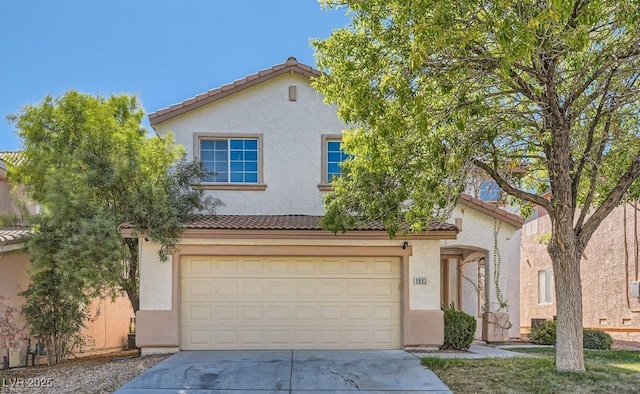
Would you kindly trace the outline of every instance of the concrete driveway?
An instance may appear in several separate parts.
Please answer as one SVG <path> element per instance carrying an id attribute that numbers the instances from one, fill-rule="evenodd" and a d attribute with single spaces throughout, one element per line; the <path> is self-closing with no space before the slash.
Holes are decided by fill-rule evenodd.
<path id="1" fill-rule="evenodd" d="M 116 393 L 121 394 L 144 393 L 293 393 L 335 393 L 359 391 L 365 393 L 424 393 L 451 393 L 447 386 L 431 371 L 421 366 L 419 358 L 402 350 L 342 351 L 182 351 L 168 358 L 121 387 Z"/>

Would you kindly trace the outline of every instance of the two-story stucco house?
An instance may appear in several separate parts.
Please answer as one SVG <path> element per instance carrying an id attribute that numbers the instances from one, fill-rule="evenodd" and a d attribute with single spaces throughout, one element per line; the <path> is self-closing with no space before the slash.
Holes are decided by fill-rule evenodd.
<path id="1" fill-rule="evenodd" d="M 320 72 L 289 57 L 288 61 L 148 115 L 151 125 L 160 137 L 171 130 L 190 158 L 200 159 L 211 173 L 200 185 L 225 203 L 216 217 L 204 217 L 187 225 L 181 241 L 168 263 L 159 262 L 157 246 L 141 237 L 140 310 L 137 314 L 137 343 L 146 353 L 184 349 L 394 349 L 413 346 L 440 346 L 443 342 L 444 328 L 442 307 L 451 303 L 478 317 L 488 305 L 489 311 L 497 311 L 498 295 L 508 294 L 507 266 L 518 266 L 518 256 L 512 257 L 506 245 L 522 225 L 520 218 L 470 196 L 463 196 L 449 223 L 433 223 L 427 231 L 402 235 L 392 240 L 378 223 L 338 235 L 322 230 L 318 223 L 323 214 L 323 196 L 330 188 L 331 177 L 340 176 L 340 163 L 345 157 L 340 147 L 341 131 L 349 127 L 336 117 L 336 108 L 327 105 L 309 83 Z M 511 317 L 517 335 L 519 325 L 518 315 Z M 122 236 L 135 236 L 125 228 Z"/>

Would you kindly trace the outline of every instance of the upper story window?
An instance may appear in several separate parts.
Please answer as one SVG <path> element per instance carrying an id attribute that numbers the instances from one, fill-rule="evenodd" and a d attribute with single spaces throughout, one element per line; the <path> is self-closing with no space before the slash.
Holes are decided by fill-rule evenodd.
<path id="1" fill-rule="evenodd" d="M 538 230 L 538 207 L 536 206 L 533 210 L 532 214 L 526 219 L 524 224 L 523 227 L 523 233 L 525 237 L 531 236 L 532 235 L 537 234 Z"/>
<path id="2" fill-rule="evenodd" d="M 319 186 L 321 190 L 331 190 L 330 183 L 333 178 L 342 175 L 341 164 L 344 161 L 350 156 L 341 149 L 341 135 L 322 135 L 322 178 L 321 183 Z"/>
<path id="3" fill-rule="evenodd" d="M 212 135 L 197 135 L 197 147 L 200 161 L 204 164 L 208 174 L 203 180 L 208 188 L 217 189 L 239 189 L 262 190 L 267 187 L 261 184 L 262 180 L 261 158 L 261 137 L 257 135 Z"/>
<path id="4" fill-rule="evenodd" d="M 327 180 L 329 184 L 333 178 L 341 175 L 342 174 L 340 166 L 343 161 L 347 158 L 347 154 L 344 153 L 341 148 L 341 141 L 333 141 L 329 140 L 327 143 Z"/>
<path id="5" fill-rule="evenodd" d="M 479 199 L 483 201 L 490 202 L 495 202 L 499 201 L 501 192 L 500 188 L 496 182 L 492 180 L 483 182 L 480 186 L 479 191 Z"/>

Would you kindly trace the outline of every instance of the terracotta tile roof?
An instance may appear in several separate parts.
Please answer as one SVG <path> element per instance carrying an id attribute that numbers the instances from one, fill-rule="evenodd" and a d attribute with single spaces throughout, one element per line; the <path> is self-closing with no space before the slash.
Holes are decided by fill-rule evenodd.
<path id="1" fill-rule="evenodd" d="M 178 115 L 192 110 L 242 90 L 258 84 L 275 77 L 290 72 L 294 72 L 307 77 L 315 77 L 320 76 L 320 72 L 312 67 L 298 62 L 295 57 L 289 57 L 286 62 L 260 71 L 233 82 L 208 91 L 179 103 L 170 106 L 149 114 L 150 123 L 152 127 L 159 123 Z"/>
<path id="2" fill-rule="evenodd" d="M 19 151 L 0 151 L 0 160 L 7 164 L 16 166 L 22 164 L 25 158 L 23 152 Z"/>
<path id="3" fill-rule="evenodd" d="M 9 245 L 19 243 L 26 240 L 31 233 L 31 231 L 27 229 L 0 229 L 0 246 Z"/>
<path id="4" fill-rule="evenodd" d="M 203 230 L 314 230 L 321 231 L 322 228 L 319 223 L 323 216 L 291 215 L 218 215 L 214 216 L 204 215 L 194 221 L 186 224 L 186 229 Z M 432 222 L 429 227 L 428 231 L 458 231 L 457 227 L 453 224 L 445 223 Z M 385 231 L 384 226 L 379 222 L 375 222 L 364 227 L 356 229 L 358 231 Z M 130 229 L 131 225 L 123 224 L 121 228 L 126 229 Z M 408 230 L 407 227 L 402 230 Z"/>
<path id="5" fill-rule="evenodd" d="M 459 198 L 459 203 L 501 220 L 512 225 L 517 228 L 521 228 L 525 220 L 518 215 L 510 213 L 505 210 L 500 208 L 493 204 L 488 203 L 473 197 L 467 194 L 461 194 Z"/>

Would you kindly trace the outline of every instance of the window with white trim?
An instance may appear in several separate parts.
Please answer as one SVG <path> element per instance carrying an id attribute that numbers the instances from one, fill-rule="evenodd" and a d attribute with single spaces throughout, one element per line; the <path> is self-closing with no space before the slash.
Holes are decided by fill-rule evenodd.
<path id="1" fill-rule="evenodd" d="M 260 182 L 259 171 L 259 142 L 257 138 L 202 138 L 199 140 L 200 158 L 207 171 L 207 175 L 203 181 L 214 183 L 256 183 Z"/>
<path id="2" fill-rule="evenodd" d="M 551 268 L 547 269 L 538 271 L 538 304 L 551 304 L 553 301 L 553 270 Z"/>
<path id="3" fill-rule="evenodd" d="M 322 136 L 321 181 L 319 185 L 319 188 L 324 191 L 331 190 L 331 181 L 333 178 L 341 176 L 343 172 L 341 167 L 342 163 L 350 157 L 350 155 L 344 152 L 341 147 L 342 139 L 342 134 L 326 134 Z"/>
<path id="4" fill-rule="evenodd" d="M 538 207 L 534 207 L 534 209 L 531 215 L 526 219 L 524 224 L 523 227 L 523 232 L 525 237 L 531 236 L 532 235 L 537 234 L 538 230 Z"/>
<path id="5" fill-rule="evenodd" d="M 326 165 L 327 183 L 330 183 L 333 178 L 342 175 L 341 163 L 349 157 L 341 148 L 341 140 L 327 140 L 326 143 L 327 158 Z"/>

